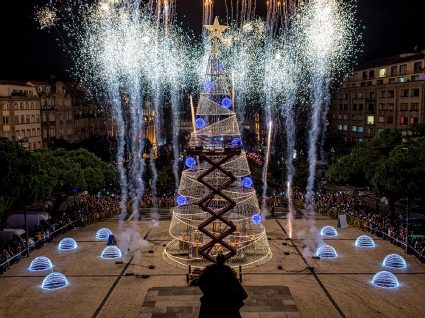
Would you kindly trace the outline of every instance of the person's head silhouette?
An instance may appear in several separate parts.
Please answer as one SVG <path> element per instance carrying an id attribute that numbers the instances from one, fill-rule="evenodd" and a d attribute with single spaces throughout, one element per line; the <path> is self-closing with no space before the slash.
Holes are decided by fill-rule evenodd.
<path id="1" fill-rule="evenodd" d="M 220 252 L 217 256 L 216 259 L 216 264 L 219 266 L 225 265 L 224 264 L 226 260 L 225 256 Z"/>

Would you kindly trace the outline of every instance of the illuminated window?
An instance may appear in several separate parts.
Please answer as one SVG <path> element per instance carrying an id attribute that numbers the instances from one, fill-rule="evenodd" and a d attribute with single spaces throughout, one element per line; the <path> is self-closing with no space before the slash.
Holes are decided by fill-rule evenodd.
<path id="1" fill-rule="evenodd" d="M 398 77 L 397 80 L 398 83 L 404 83 L 405 82 L 405 78 L 403 77 Z"/>
<path id="2" fill-rule="evenodd" d="M 340 130 L 342 130 L 342 125 L 338 125 L 337 129 Z"/>
<path id="3" fill-rule="evenodd" d="M 357 126 L 352 126 L 352 132 L 356 132 L 357 130 Z"/>
<path id="4" fill-rule="evenodd" d="M 384 68 L 382 69 L 380 69 L 379 72 L 379 77 L 385 77 L 386 75 L 386 69 Z"/>
<path id="5" fill-rule="evenodd" d="M 400 118 L 400 125 L 407 125 L 408 121 L 408 117 L 402 116 Z"/>
<path id="6" fill-rule="evenodd" d="M 367 124 L 370 125 L 374 125 L 374 116 L 367 116 Z"/>
<path id="7" fill-rule="evenodd" d="M 348 127 L 347 125 L 343 125 L 343 130 L 346 131 L 347 131 Z"/>
<path id="8" fill-rule="evenodd" d="M 412 75 L 411 77 L 411 81 L 418 81 L 419 79 L 419 75 Z"/>
<path id="9" fill-rule="evenodd" d="M 378 118 L 378 122 L 380 123 L 384 123 L 385 119 L 383 116 L 379 116 Z"/>

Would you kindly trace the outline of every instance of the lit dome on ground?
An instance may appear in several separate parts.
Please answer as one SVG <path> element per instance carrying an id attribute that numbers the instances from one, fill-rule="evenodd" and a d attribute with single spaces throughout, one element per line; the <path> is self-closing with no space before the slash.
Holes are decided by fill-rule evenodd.
<path id="1" fill-rule="evenodd" d="M 29 270 L 32 271 L 42 271 L 51 269 L 53 267 L 52 263 L 49 258 L 42 256 L 41 256 L 34 258 L 30 265 Z"/>
<path id="2" fill-rule="evenodd" d="M 113 234 L 112 233 L 112 231 L 110 229 L 106 228 L 102 228 L 98 230 L 96 234 L 96 239 L 103 240 L 108 239 L 109 235 Z"/>
<path id="3" fill-rule="evenodd" d="M 107 246 L 102 252 L 101 257 L 105 259 L 113 259 L 122 257 L 122 255 L 121 251 L 118 247 L 114 246 Z"/>
<path id="4" fill-rule="evenodd" d="M 62 274 L 57 272 L 53 272 L 45 277 L 42 283 L 42 287 L 43 289 L 52 290 L 64 287 L 68 285 L 69 283 L 65 276 Z"/>
<path id="5" fill-rule="evenodd" d="M 403 257 L 397 254 L 390 254 L 386 256 L 383 262 L 383 265 L 387 267 L 398 269 L 406 268 L 407 266 L 407 265 Z"/>
<path id="6" fill-rule="evenodd" d="M 335 228 L 331 226 L 324 226 L 321 230 L 320 234 L 323 236 L 327 236 L 331 237 L 339 235 L 338 234 Z"/>
<path id="7" fill-rule="evenodd" d="M 370 237 L 366 235 L 361 235 L 356 239 L 355 246 L 360 247 L 374 247 L 375 245 L 374 240 Z"/>
<path id="8" fill-rule="evenodd" d="M 332 246 L 328 245 L 325 244 L 325 245 L 320 246 L 316 253 L 316 256 L 318 256 L 321 258 L 335 258 L 337 257 L 337 253 L 335 249 Z"/>
<path id="9" fill-rule="evenodd" d="M 61 250 L 72 250 L 77 248 L 77 244 L 75 240 L 72 238 L 63 238 L 59 243 L 59 244 L 58 248 Z"/>
<path id="10" fill-rule="evenodd" d="M 399 286 L 399 283 L 395 275 L 387 271 L 382 271 L 380 272 L 379 272 L 373 277 L 372 282 L 375 286 L 383 288 L 395 288 Z"/>

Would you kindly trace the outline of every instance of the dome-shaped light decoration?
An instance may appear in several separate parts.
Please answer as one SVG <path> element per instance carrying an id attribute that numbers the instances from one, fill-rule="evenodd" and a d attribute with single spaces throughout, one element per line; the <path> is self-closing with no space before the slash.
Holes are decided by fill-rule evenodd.
<path id="1" fill-rule="evenodd" d="M 368 248 L 375 247 L 375 245 L 374 240 L 370 237 L 366 235 L 361 235 L 356 239 L 355 244 L 356 247 L 366 247 Z"/>
<path id="2" fill-rule="evenodd" d="M 180 205 L 186 205 L 187 203 L 187 198 L 185 196 L 181 195 L 179 195 L 176 200 L 177 204 Z"/>
<path id="3" fill-rule="evenodd" d="M 196 166 L 196 160 L 192 157 L 190 156 L 186 158 L 185 163 L 186 167 L 188 168 L 192 168 Z"/>
<path id="4" fill-rule="evenodd" d="M 389 254 L 384 258 L 383 265 L 387 267 L 398 269 L 403 269 L 407 267 L 406 261 L 405 261 L 403 257 L 397 254 Z"/>
<path id="5" fill-rule="evenodd" d="M 399 287 L 399 283 L 398 280 L 395 275 L 387 271 L 381 271 L 374 275 L 372 282 L 375 286 L 383 288 L 394 288 Z"/>
<path id="6" fill-rule="evenodd" d="M 242 179 L 242 183 L 243 187 L 247 187 L 245 188 L 251 187 L 253 186 L 253 182 L 251 177 L 245 177 Z"/>
<path id="7" fill-rule="evenodd" d="M 206 124 L 204 119 L 202 118 L 197 118 L 195 121 L 195 125 L 196 129 L 200 129 L 204 128 Z"/>
<path id="8" fill-rule="evenodd" d="M 42 271 L 51 269 L 53 267 L 52 263 L 49 258 L 43 256 L 39 256 L 32 260 L 31 265 L 30 263 L 29 270 L 32 271 Z"/>
<path id="9" fill-rule="evenodd" d="M 235 137 L 237 138 L 234 138 L 231 142 L 232 147 L 234 148 L 242 146 L 242 141 L 240 137 Z"/>
<path id="10" fill-rule="evenodd" d="M 335 249 L 331 246 L 326 244 L 319 247 L 315 255 L 321 258 L 335 258 L 337 257 L 337 253 Z"/>
<path id="11" fill-rule="evenodd" d="M 252 215 L 251 219 L 252 223 L 257 225 L 262 223 L 262 219 L 263 219 L 261 215 L 262 214 L 257 213 L 259 214 L 256 214 Z"/>
<path id="12" fill-rule="evenodd" d="M 211 80 L 208 80 L 204 81 L 203 85 L 204 91 L 209 92 L 213 89 L 213 82 Z"/>
<path id="13" fill-rule="evenodd" d="M 59 250 L 73 250 L 77 248 L 77 242 L 72 238 L 65 238 L 60 241 L 58 246 Z"/>
<path id="14" fill-rule="evenodd" d="M 338 235 L 338 234 L 335 228 L 331 226 L 324 226 L 321 230 L 320 234 L 323 236 L 333 237 Z"/>
<path id="15" fill-rule="evenodd" d="M 225 108 L 230 108 L 232 105 L 232 100 L 228 97 L 226 97 L 222 99 L 221 102 L 221 106 Z"/>
<path id="16" fill-rule="evenodd" d="M 107 228 L 102 228 L 98 230 L 96 234 L 96 239 L 101 240 L 107 240 L 109 236 L 109 235 L 113 234 L 111 230 Z"/>
<path id="17" fill-rule="evenodd" d="M 52 290 L 60 288 L 66 287 L 69 283 L 66 277 L 62 274 L 57 272 L 52 272 L 54 273 L 51 273 L 45 277 L 42 283 L 42 288 L 48 290 Z"/>
<path id="18" fill-rule="evenodd" d="M 108 246 L 102 251 L 101 256 L 104 259 L 114 259 L 122 257 L 122 254 L 120 249 L 116 246 L 110 245 L 112 246 Z"/>

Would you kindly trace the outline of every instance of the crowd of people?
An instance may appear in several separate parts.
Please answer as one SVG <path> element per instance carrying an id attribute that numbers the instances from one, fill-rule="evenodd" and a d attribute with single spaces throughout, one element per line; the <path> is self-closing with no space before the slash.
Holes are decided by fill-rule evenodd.
<path id="1" fill-rule="evenodd" d="M 402 214 L 391 218 L 390 214 L 379 211 L 374 208 L 368 206 L 362 205 L 361 197 L 355 192 L 327 191 L 320 191 L 315 194 L 315 204 L 317 212 L 327 214 L 332 211 L 339 213 L 345 213 L 349 222 L 358 227 L 371 233 L 390 241 L 395 244 L 406 249 L 406 226 Z M 409 252 L 416 255 L 421 261 L 425 261 L 425 239 L 417 234 L 423 234 L 422 224 L 411 221 L 407 240 Z"/>

